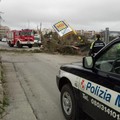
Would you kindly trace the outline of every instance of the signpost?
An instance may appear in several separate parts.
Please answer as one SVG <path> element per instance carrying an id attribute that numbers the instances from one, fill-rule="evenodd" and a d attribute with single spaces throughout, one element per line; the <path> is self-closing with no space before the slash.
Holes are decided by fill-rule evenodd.
<path id="1" fill-rule="evenodd" d="M 56 23 L 53 25 L 54 30 L 57 32 L 60 37 L 62 37 L 66 36 L 70 34 L 74 34 L 77 35 L 77 33 L 69 24 L 68 25 L 66 21 L 60 21 Z M 79 35 L 78 38 L 78 39 L 82 41 L 83 41 Z"/>
<path id="2" fill-rule="evenodd" d="M 53 25 L 54 30 L 58 33 L 60 37 L 64 37 L 62 36 L 69 34 L 67 33 L 73 32 L 72 28 L 64 21 L 60 21 L 56 23 Z"/>

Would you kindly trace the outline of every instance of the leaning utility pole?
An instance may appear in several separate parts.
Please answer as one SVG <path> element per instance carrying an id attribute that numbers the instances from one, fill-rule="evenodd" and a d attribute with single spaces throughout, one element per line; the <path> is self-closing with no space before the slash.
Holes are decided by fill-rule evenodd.
<path id="1" fill-rule="evenodd" d="M 42 23 L 40 23 L 40 33 L 42 28 Z"/>
<path id="2" fill-rule="evenodd" d="M 42 39 L 42 23 L 40 23 L 40 29 L 39 33 L 40 35 L 40 39 Z"/>

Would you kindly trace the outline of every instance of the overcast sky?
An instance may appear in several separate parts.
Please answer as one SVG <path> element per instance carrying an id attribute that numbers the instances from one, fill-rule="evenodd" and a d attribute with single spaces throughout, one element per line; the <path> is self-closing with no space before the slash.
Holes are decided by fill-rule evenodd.
<path id="1" fill-rule="evenodd" d="M 52 28 L 52 25 L 61 20 L 66 20 L 74 29 L 93 30 L 99 31 L 104 30 L 107 26 L 111 30 L 113 30 L 120 31 L 120 0 L 1 0 L 0 5 L 0 11 L 5 12 L 1 15 L 4 20 L 4 22 L 2 22 L 2 25 L 6 25 L 10 27 L 11 29 L 15 29 L 32 28 L 37 28 L 37 24 L 39 27 L 41 22 L 42 24 L 42 28 Z"/>

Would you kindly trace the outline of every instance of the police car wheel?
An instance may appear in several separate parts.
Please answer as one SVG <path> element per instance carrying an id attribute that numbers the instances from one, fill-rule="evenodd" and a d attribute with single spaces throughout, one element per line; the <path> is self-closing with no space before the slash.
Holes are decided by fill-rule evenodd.
<path id="1" fill-rule="evenodd" d="M 63 112 L 64 115 L 67 120 L 75 120 L 76 118 L 76 113 L 75 102 L 75 98 L 74 98 L 72 89 L 70 85 L 69 84 L 65 84 L 67 85 L 64 85 L 61 91 L 61 104 Z"/>

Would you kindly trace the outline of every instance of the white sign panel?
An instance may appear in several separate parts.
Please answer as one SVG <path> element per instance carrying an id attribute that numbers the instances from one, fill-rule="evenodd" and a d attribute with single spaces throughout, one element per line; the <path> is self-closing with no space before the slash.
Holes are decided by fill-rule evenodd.
<path id="1" fill-rule="evenodd" d="M 61 37 L 67 34 L 68 33 L 72 32 L 73 31 L 69 25 L 64 21 L 61 21 L 57 22 L 57 23 L 53 25 L 53 27 L 55 30 Z"/>

